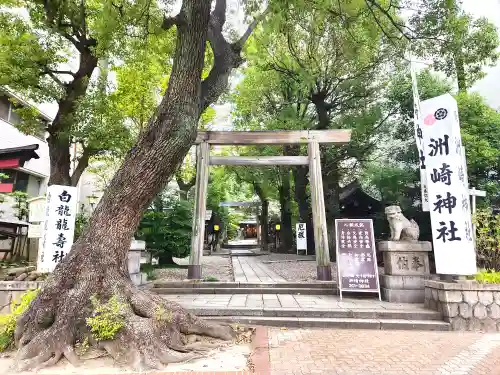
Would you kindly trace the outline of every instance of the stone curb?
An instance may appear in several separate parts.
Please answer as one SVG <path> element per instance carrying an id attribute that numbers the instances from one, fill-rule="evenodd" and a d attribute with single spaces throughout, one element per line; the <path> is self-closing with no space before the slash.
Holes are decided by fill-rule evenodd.
<path id="1" fill-rule="evenodd" d="M 312 288 L 246 288 L 240 287 L 242 288 L 151 288 L 150 291 L 160 294 L 170 294 L 174 295 L 185 294 L 290 294 L 313 295 L 334 295 L 338 294 L 337 289 L 332 289 L 320 288 L 316 289 Z"/>
<path id="2" fill-rule="evenodd" d="M 450 290 L 483 291 L 485 290 L 490 291 L 496 291 L 500 292 L 500 284 L 483 284 L 473 280 L 469 281 L 447 282 L 432 280 L 426 280 L 424 283 L 425 287 L 433 288 L 437 289 L 446 290 Z"/>
<path id="3" fill-rule="evenodd" d="M 324 308 L 306 308 L 304 309 L 294 308 L 213 308 L 188 307 L 187 310 L 197 315 L 206 317 L 239 316 L 265 317 L 298 318 L 344 318 L 367 319 L 399 319 L 435 321 L 442 321 L 442 314 L 436 311 L 424 310 L 420 311 L 404 310 L 384 310 L 362 309 L 346 309 Z"/>
<path id="4" fill-rule="evenodd" d="M 257 326 L 254 339 L 252 342 L 253 351 L 250 357 L 250 361 L 254 366 L 254 370 L 253 374 L 269 375 L 271 370 L 270 361 L 268 330 L 266 327 L 261 326 Z"/>
<path id="5" fill-rule="evenodd" d="M 434 320 L 417 320 L 395 319 L 367 319 L 345 318 L 298 318 L 290 317 L 286 318 L 276 317 L 229 316 L 223 317 L 213 317 L 207 318 L 207 320 L 234 323 L 246 325 L 260 325 L 278 327 L 301 328 L 327 328 L 350 329 L 394 330 L 411 330 L 434 331 L 450 331 L 450 324 L 446 322 Z"/>
<path id="6" fill-rule="evenodd" d="M 170 281 L 164 282 L 160 281 L 156 282 L 152 282 L 154 288 L 265 288 L 296 288 L 315 289 L 313 288 L 322 289 L 335 289 L 338 283 L 331 281 L 305 282 L 289 282 L 267 283 L 230 282 L 210 282 L 187 280 L 185 281 Z"/>

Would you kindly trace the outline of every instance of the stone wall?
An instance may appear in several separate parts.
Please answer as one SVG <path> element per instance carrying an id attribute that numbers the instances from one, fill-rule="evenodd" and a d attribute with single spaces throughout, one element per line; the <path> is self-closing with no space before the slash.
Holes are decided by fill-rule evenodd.
<path id="1" fill-rule="evenodd" d="M 451 323 L 452 330 L 459 331 L 480 331 L 493 332 L 500 331 L 500 284 L 482 284 L 475 281 L 466 281 L 446 282 L 429 280 L 425 282 L 425 307 L 442 313 L 444 320 Z"/>
<path id="2" fill-rule="evenodd" d="M 24 281 L 0 281 L 0 314 L 5 314 L 10 312 L 10 305 L 13 300 L 19 301 L 22 295 L 28 290 L 33 290 L 38 288 L 42 286 L 43 282 L 31 281 L 26 282 Z"/>

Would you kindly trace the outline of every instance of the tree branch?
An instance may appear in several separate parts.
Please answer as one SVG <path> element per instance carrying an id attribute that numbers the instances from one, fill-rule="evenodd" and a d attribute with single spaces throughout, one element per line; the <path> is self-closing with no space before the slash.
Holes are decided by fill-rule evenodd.
<path id="1" fill-rule="evenodd" d="M 172 17 L 168 17 L 165 15 L 161 26 L 164 30 L 168 30 L 175 25 L 177 26 L 182 22 L 182 17 L 180 13 Z"/>
<path id="2" fill-rule="evenodd" d="M 66 84 L 59 79 L 52 71 L 48 71 L 46 74 L 50 76 L 53 80 L 55 82 L 60 86 L 64 88 L 66 87 Z"/>
<path id="3" fill-rule="evenodd" d="M 210 18 L 208 33 L 208 39 L 214 54 L 214 64 L 207 78 L 202 82 L 200 102 L 200 112 L 202 112 L 210 105 L 216 101 L 219 97 L 227 88 L 230 74 L 233 69 L 238 67 L 242 64 L 243 60 L 240 54 L 244 44 L 257 24 L 255 21 L 249 27 L 243 37 L 235 43 L 228 43 L 224 37 L 222 31 L 226 18 L 225 14 L 226 10 L 226 0 L 217 0 L 213 11 Z M 259 19 L 259 21 L 264 17 L 264 13 Z"/>
<path id="4" fill-rule="evenodd" d="M 187 182 L 184 182 L 183 178 L 182 177 L 180 169 L 175 172 L 175 178 L 180 190 L 186 193 L 195 185 L 196 181 L 196 174 L 193 175 L 191 179 Z"/>
<path id="5" fill-rule="evenodd" d="M 71 182 L 72 186 L 76 186 L 81 176 L 87 167 L 88 167 L 89 163 L 91 157 L 97 154 L 97 150 L 92 149 L 89 147 L 83 147 L 83 151 L 82 154 L 78 160 L 78 164 L 77 165 L 71 176 Z"/>
<path id="6" fill-rule="evenodd" d="M 269 12 L 271 8 L 267 8 L 264 12 L 257 17 L 254 18 L 254 19 L 248 27 L 247 29 L 240 39 L 234 43 L 232 44 L 236 47 L 240 47 L 238 48 L 242 49 L 244 45 L 253 32 L 254 30 L 257 26 L 265 17 Z"/>

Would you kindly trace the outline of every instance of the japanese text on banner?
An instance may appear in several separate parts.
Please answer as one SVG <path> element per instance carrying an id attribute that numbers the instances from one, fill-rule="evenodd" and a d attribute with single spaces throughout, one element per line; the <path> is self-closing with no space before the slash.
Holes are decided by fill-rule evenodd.
<path id="1" fill-rule="evenodd" d="M 46 204 L 45 217 L 43 228 L 43 234 L 41 240 L 40 253 L 38 259 L 38 270 L 44 272 L 51 272 L 56 268 L 57 264 L 61 262 L 71 249 L 73 242 L 77 204 L 76 203 L 77 191 L 76 187 L 53 185 L 48 187 Z"/>
<path id="2" fill-rule="evenodd" d="M 422 130 L 426 153 L 426 163 L 432 230 L 437 274 L 466 275 L 476 274 L 476 259 L 473 241 L 472 227 L 465 155 L 461 140 L 457 105 L 455 100 L 451 95 L 447 94 L 422 102 L 422 111 L 424 115 Z"/>

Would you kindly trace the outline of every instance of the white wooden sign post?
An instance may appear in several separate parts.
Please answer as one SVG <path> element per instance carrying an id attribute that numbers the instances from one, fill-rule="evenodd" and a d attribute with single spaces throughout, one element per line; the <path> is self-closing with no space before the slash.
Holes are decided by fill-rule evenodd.
<path id="1" fill-rule="evenodd" d="M 37 270 L 40 272 L 51 272 L 56 268 L 57 264 L 61 262 L 71 249 L 73 243 L 77 205 L 77 187 L 55 185 L 48 186 L 43 227 L 43 231 L 38 254 Z"/>
<path id="2" fill-rule="evenodd" d="M 468 184 L 466 172 L 467 168 L 461 140 L 457 103 L 451 95 L 447 94 L 421 102 L 421 107 L 423 118 L 422 130 L 428 186 L 432 232 L 436 266 L 436 273 L 444 275 L 472 275 L 477 272 L 476 261 L 476 255 L 474 247 Z"/>
<path id="3" fill-rule="evenodd" d="M 306 223 L 297 223 L 296 226 L 296 239 L 297 253 L 298 255 L 300 250 L 305 250 L 305 254 L 307 255 L 307 238 Z"/>
<path id="4" fill-rule="evenodd" d="M 424 147 L 422 129 L 422 123 L 421 106 L 418 89 L 416 70 L 412 60 L 412 56 L 410 53 L 410 70 L 412 82 L 412 86 L 414 106 L 414 127 L 415 139 L 419 155 L 419 166 L 421 186 L 421 190 L 422 210 L 425 212 L 429 211 L 429 205 L 428 184 L 426 171 Z"/>
<path id="5" fill-rule="evenodd" d="M 42 238 L 42 229 L 43 221 L 45 218 L 45 207 L 46 199 L 43 195 L 38 197 L 27 200 L 28 206 L 29 211 L 28 220 L 30 224 L 28 230 L 28 238 Z"/>

